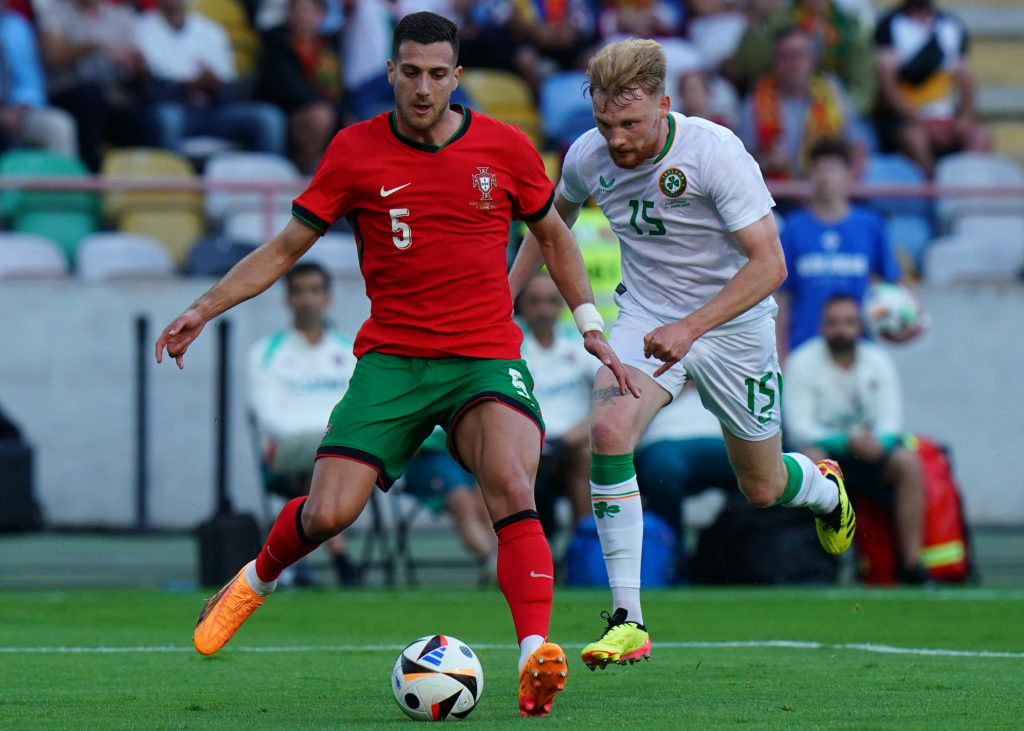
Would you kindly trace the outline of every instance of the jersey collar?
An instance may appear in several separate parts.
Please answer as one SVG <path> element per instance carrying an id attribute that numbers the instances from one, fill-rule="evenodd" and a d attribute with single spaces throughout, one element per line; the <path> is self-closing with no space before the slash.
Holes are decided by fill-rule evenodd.
<path id="1" fill-rule="evenodd" d="M 451 144 L 466 134 L 471 120 L 471 109 L 460 104 L 451 104 L 450 108 L 462 111 L 462 123 L 456 131 L 447 141 L 440 145 L 435 145 L 414 140 L 402 134 L 397 127 L 395 111 L 391 111 L 388 116 L 389 127 L 397 140 L 406 145 L 422 151 L 434 153 L 439 151 Z"/>
<path id="2" fill-rule="evenodd" d="M 642 163 L 641 166 L 654 166 L 664 158 L 671 148 L 674 141 L 674 137 L 676 129 L 676 123 L 673 115 L 671 111 L 667 117 L 668 125 L 668 132 L 665 144 L 657 156 L 653 158 L 649 158 Z"/>

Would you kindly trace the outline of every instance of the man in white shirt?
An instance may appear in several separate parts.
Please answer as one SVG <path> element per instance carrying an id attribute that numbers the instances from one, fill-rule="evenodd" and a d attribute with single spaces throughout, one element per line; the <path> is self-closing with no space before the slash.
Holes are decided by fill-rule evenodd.
<path id="1" fill-rule="evenodd" d="M 591 394 L 596 365 L 584 348 L 576 329 L 563 328 L 558 321 L 565 304 L 550 276 L 544 272 L 531 278 L 515 302 L 524 332 L 522 355 L 535 375 L 534 395 L 543 412 L 546 428 L 544 445 L 535 490 L 538 510 L 545 532 L 549 537 L 555 533 L 554 502 L 558 495 L 566 494 L 572 507 L 573 525 L 591 512 L 589 491 Z"/>
<path id="2" fill-rule="evenodd" d="M 216 22 L 199 13 L 188 10 L 187 0 L 160 0 L 158 8 L 145 14 L 138 23 L 137 45 L 144 57 L 154 81 L 155 115 L 160 146 L 180 152 L 183 139 L 193 136 L 210 136 L 228 139 L 249 150 L 286 154 L 286 119 L 283 112 L 272 104 L 240 98 L 232 48 L 226 31 Z"/>
<path id="3" fill-rule="evenodd" d="M 638 396 L 621 397 L 611 370 L 602 367 L 595 376 L 590 494 L 614 602 L 602 637 L 584 648 L 581 658 L 589 668 L 634 662 L 651 654 L 651 641 L 642 617 L 640 587 L 643 517 L 633 458 L 636 444 L 656 412 L 678 395 L 688 381 L 695 381 L 702 402 L 719 420 L 740 489 L 754 506 L 809 507 L 814 514 L 819 541 L 829 554 L 842 553 L 852 543 L 855 521 L 837 464 L 827 461 L 817 465 L 801 453 L 782 453 L 780 429 L 781 372 L 776 351 L 773 317 L 777 309 L 771 295 L 787 276 L 784 257 L 772 210 L 774 203 L 756 163 L 732 131 L 708 121 L 671 112 L 665 89 L 666 61 L 659 43 L 634 38 L 605 46 L 591 59 L 587 72 L 597 128 L 583 134 L 568 150 L 553 205 L 568 223 L 574 222 L 583 203 L 592 196 L 609 221 L 620 242 L 623 279 L 616 291 L 619 314 L 608 341 L 642 391 Z M 508 278 L 514 294 L 539 266 L 542 253 L 535 237 L 526 237 Z M 573 313 L 583 332 L 601 322 L 596 307 L 580 307 Z"/>
<path id="4" fill-rule="evenodd" d="M 821 335 L 794 349 L 787 364 L 786 397 L 783 412 L 787 441 L 814 459 L 834 458 L 850 481 L 852 494 L 859 493 L 893 509 L 901 558 L 900 577 L 907 583 L 921 583 L 927 575 L 920 563 L 924 502 L 922 471 L 917 456 L 903 446 L 902 397 L 900 382 L 893 361 L 881 346 L 862 339 L 861 311 L 856 297 L 841 293 L 829 299 L 822 312 Z"/>
<path id="5" fill-rule="evenodd" d="M 346 392 L 356 361 L 351 340 L 327 325 L 325 315 L 331 303 L 329 274 L 317 264 L 297 264 L 285 276 L 287 291 L 286 303 L 292 314 L 292 326 L 264 337 L 251 348 L 249 355 L 250 403 L 261 439 L 262 459 L 267 489 L 289 499 L 307 493 L 315 456 L 326 426 L 325 417 Z M 341 583 L 345 585 L 358 583 L 358 572 L 347 556 L 343 533 L 327 544 Z"/>

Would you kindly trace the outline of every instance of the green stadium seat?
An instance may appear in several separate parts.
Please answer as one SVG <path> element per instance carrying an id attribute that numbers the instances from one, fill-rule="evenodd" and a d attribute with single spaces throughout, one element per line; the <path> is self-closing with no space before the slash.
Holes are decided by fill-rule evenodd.
<path id="1" fill-rule="evenodd" d="M 11 229 L 18 232 L 39 234 L 54 240 L 60 247 L 69 261 L 73 261 L 77 247 L 82 238 L 96 231 L 100 223 L 99 197 L 94 193 L 82 191 L 51 191 L 7 190 L 0 197 L 0 213 L 9 221 Z M 0 155 L 0 175 L 28 177 L 86 177 L 89 173 L 83 162 L 76 158 L 68 158 L 45 150 L 15 149 Z"/>

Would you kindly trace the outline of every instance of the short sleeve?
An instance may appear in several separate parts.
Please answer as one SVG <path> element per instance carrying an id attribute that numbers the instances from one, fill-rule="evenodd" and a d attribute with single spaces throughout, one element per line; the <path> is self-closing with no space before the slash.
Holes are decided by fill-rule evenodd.
<path id="1" fill-rule="evenodd" d="M 542 219 L 548 213 L 554 197 L 554 186 L 548 177 L 541 157 L 527 137 L 516 128 L 514 134 L 516 146 L 511 151 L 515 156 L 510 166 L 517 176 L 513 189 L 513 216 L 517 219 L 527 221 L 536 221 Z"/>
<path id="2" fill-rule="evenodd" d="M 766 185 L 756 162 L 736 136 L 730 133 L 713 150 L 705 161 L 703 173 L 706 191 L 714 203 L 729 232 L 735 232 L 763 218 L 775 204 Z"/>
<path id="3" fill-rule="evenodd" d="M 326 233 L 333 223 L 343 216 L 350 210 L 353 192 L 350 186 L 351 172 L 345 167 L 345 161 L 350 158 L 350 146 L 343 130 L 335 136 L 323 156 L 309 185 L 303 193 L 293 201 L 292 215 L 320 233 Z"/>
<path id="4" fill-rule="evenodd" d="M 580 163 L 583 145 L 580 139 L 570 146 L 563 162 L 559 191 L 562 197 L 568 201 L 582 204 L 590 195 L 581 179 L 580 172 Z"/>

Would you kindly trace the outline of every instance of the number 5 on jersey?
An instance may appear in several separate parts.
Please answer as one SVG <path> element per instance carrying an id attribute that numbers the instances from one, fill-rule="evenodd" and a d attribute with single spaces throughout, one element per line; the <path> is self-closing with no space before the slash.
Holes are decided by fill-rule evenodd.
<path id="1" fill-rule="evenodd" d="M 409 209 L 405 208 L 396 208 L 390 209 L 391 225 L 391 230 L 396 234 L 392 238 L 393 242 L 398 249 L 403 250 L 411 247 L 411 229 L 408 223 L 398 220 L 401 218 L 409 215 Z"/>

